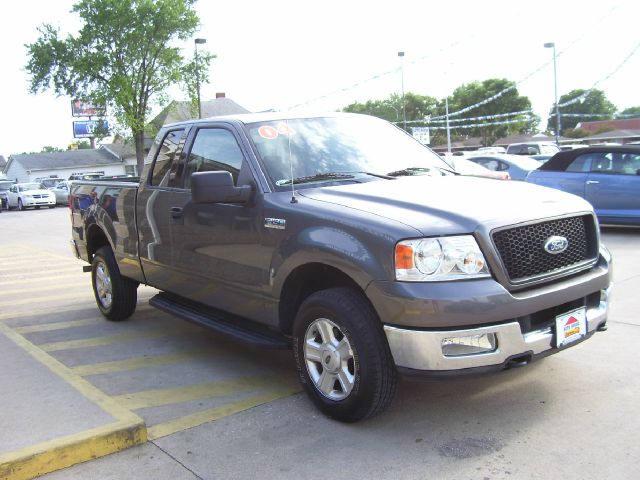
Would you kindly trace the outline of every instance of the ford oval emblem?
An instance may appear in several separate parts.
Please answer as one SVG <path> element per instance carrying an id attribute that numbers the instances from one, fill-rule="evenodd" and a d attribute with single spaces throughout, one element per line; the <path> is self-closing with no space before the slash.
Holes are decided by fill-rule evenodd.
<path id="1" fill-rule="evenodd" d="M 559 254 L 565 251 L 569 244 L 568 240 L 564 237 L 560 236 L 550 236 L 546 241 L 544 245 L 544 249 L 551 254 Z"/>

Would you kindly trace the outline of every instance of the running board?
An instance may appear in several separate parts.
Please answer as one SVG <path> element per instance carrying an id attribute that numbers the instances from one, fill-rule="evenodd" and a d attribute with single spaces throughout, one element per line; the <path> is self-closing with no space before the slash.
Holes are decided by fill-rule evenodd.
<path id="1" fill-rule="evenodd" d="M 284 336 L 253 322 L 190 301 L 185 299 L 164 293 L 160 293 L 149 299 L 149 304 L 158 309 L 227 336 L 256 347 L 271 349 L 291 349 L 290 341 Z"/>

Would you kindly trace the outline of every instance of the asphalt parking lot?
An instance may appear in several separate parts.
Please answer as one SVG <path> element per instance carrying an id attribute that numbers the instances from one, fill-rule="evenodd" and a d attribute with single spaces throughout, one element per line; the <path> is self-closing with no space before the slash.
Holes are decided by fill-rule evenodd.
<path id="1" fill-rule="evenodd" d="M 156 291 L 146 286 L 139 291 L 138 310 L 128 322 L 105 322 L 94 305 L 89 277 L 69 252 L 69 210 L 61 207 L 51 210 L 1 212 L 0 221 L 0 373 L 0 470 L 20 458 L 37 458 L 36 447 L 61 448 L 64 441 L 77 441 L 70 450 L 57 450 L 45 461 L 49 471 L 71 463 L 84 462 L 43 476 L 48 479 L 124 478 L 151 479 L 311 478 L 321 476 L 356 479 L 387 478 L 422 479 L 639 478 L 640 380 L 637 344 L 640 340 L 640 272 L 636 269 L 640 256 L 640 229 L 603 228 L 603 240 L 613 252 L 615 289 L 608 330 L 569 350 L 524 367 L 488 377 L 429 383 L 401 382 L 397 398 L 385 414 L 356 425 L 339 424 L 322 416 L 299 389 L 290 352 L 262 351 L 229 341 L 149 307 L 146 302 Z M 25 461 L 17 471 L 4 470 L 6 478 L 28 478 L 28 468 L 39 468 Z M 101 436 L 106 428 L 120 427 L 118 436 Z"/>

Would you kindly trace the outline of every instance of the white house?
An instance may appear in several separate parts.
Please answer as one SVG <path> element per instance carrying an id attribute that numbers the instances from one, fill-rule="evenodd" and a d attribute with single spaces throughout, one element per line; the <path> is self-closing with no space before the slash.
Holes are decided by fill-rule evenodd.
<path id="1" fill-rule="evenodd" d="M 134 150 L 130 147 L 118 144 L 102 145 L 96 149 L 90 149 L 72 150 L 60 152 L 10 155 L 3 171 L 8 179 L 20 182 L 29 182 L 46 177 L 55 177 L 67 179 L 72 175 L 86 173 L 99 172 L 107 176 L 118 175 L 136 175 L 136 159 Z"/>

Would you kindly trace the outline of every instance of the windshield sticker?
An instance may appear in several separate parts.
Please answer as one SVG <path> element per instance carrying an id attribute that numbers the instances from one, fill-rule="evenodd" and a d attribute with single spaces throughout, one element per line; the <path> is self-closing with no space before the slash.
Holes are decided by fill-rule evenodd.
<path id="1" fill-rule="evenodd" d="M 286 123 L 283 122 L 278 125 L 277 130 L 279 134 L 286 135 L 292 135 L 295 133 L 293 129 Z"/>
<path id="2" fill-rule="evenodd" d="M 266 126 L 261 126 L 258 130 L 259 135 L 263 138 L 265 139 L 272 140 L 278 137 L 279 133 L 278 132 L 275 128 L 271 126 L 265 125 Z"/>

